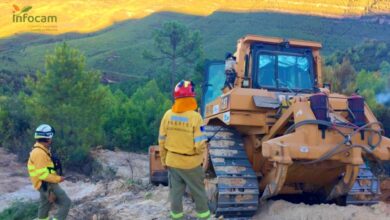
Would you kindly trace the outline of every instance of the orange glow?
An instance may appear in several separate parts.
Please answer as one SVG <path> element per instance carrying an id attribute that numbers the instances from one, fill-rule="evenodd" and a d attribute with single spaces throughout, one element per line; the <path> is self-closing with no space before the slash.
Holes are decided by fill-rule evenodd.
<path id="1" fill-rule="evenodd" d="M 315 1 L 311 0 L 88 0 L 19 0 L 15 1 L 5 0 L 0 1 L 0 37 L 5 37 L 19 33 L 34 32 L 49 34 L 57 34 L 69 32 L 79 32 L 83 33 L 96 31 L 123 20 L 141 18 L 155 12 L 164 11 L 169 11 L 195 15 L 206 16 L 218 10 L 225 11 L 244 12 L 272 11 L 338 17 L 349 16 L 360 16 L 369 13 L 390 13 L 390 2 L 386 0 L 319 0 Z M 55 16 L 58 22 L 37 22 L 49 17 L 46 16 Z M 33 7 L 29 10 L 26 9 L 29 6 Z M 25 8 L 26 13 L 22 13 Z"/>

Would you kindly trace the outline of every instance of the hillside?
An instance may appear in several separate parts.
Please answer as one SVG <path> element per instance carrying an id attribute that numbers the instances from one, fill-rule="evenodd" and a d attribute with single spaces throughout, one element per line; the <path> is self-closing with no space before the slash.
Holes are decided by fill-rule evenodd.
<path id="1" fill-rule="evenodd" d="M 111 25 L 116 22 L 131 19 L 139 19 L 157 12 L 166 11 L 195 15 L 207 16 L 217 11 L 244 12 L 263 12 L 268 11 L 321 16 L 330 17 L 357 17 L 367 15 L 385 14 L 390 12 L 390 2 L 387 0 L 280 0 L 242 0 L 238 1 L 234 0 L 183 0 L 179 1 L 167 0 L 153 0 L 135 1 L 121 0 L 111 1 L 91 0 L 87 2 L 90 4 L 84 4 L 80 1 L 39 0 L 30 0 L 28 1 L 0 1 L 0 37 L 5 37 L 20 33 L 40 31 L 39 33 L 59 34 L 77 31 L 83 33 L 88 33 L 100 30 Z M 13 8 L 11 4 L 17 4 L 20 6 L 30 5 L 33 9 L 28 13 L 43 15 L 48 14 L 58 16 L 58 21 L 54 27 L 34 29 L 28 25 L 11 23 L 9 19 L 12 15 Z"/>
<path id="2" fill-rule="evenodd" d="M 32 73 L 43 68 L 44 55 L 53 49 L 54 45 L 65 40 L 72 46 L 78 48 L 84 52 L 87 57 L 88 65 L 103 72 L 108 71 L 141 76 L 147 72 L 150 65 L 142 58 L 143 50 L 152 46 L 151 32 L 165 21 L 174 20 L 182 22 L 192 29 L 200 31 L 202 35 L 205 55 L 209 59 L 221 59 L 227 51 L 233 51 L 238 38 L 248 34 L 257 34 L 318 41 L 323 43 L 323 53 L 327 55 L 337 50 L 344 50 L 369 39 L 373 39 L 390 43 L 390 26 L 387 22 L 390 17 L 382 16 L 372 16 L 368 17 L 339 19 L 299 15 L 272 13 L 240 13 L 216 12 L 207 17 L 161 12 L 149 16 L 142 19 L 136 19 L 118 23 L 98 32 L 86 34 L 71 33 L 53 36 L 33 34 L 19 35 L 6 39 L 0 40 L 0 71 L 11 73 Z"/>

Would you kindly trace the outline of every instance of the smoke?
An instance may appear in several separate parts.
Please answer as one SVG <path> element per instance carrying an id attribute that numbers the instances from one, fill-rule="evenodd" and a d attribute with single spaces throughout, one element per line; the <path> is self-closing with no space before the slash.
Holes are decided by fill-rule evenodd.
<path id="1" fill-rule="evenodd" d="M 377 95 L 376 94 L 376 99 L 378 103 L 386 105 L 389 105 L 390 103 L 390 92 L 386 92 L 388 93 L 381 93 Z"/>

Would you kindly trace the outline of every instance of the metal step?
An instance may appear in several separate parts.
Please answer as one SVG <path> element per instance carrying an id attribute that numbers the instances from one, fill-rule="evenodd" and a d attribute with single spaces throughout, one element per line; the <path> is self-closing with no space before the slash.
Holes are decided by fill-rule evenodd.
<path id="1" fill-rule="evenodd" d="M 223 158 L 223 157 L 219 159 L 215 158 L 214 163 L 215 166 L 241 166 L 250 167 L 252 166 L 249 161 L 244 159 L 228 158 Z"/>

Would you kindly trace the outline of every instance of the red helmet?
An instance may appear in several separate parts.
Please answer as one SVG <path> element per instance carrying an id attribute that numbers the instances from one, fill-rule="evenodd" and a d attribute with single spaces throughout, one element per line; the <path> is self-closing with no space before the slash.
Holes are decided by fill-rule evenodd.
<path id="1" fill-rule="evenodd" d="M 174 93 L 174 97 L 175 99 L 187 97 L 194 97 L 196 96 L 195 91 L 195 86 L 193 82 L 192 81 L 188 81 L 182 80 L 175 86 Z"/>

